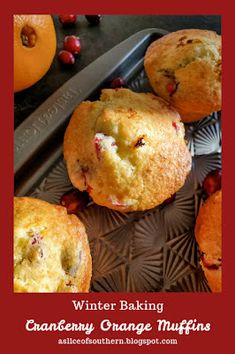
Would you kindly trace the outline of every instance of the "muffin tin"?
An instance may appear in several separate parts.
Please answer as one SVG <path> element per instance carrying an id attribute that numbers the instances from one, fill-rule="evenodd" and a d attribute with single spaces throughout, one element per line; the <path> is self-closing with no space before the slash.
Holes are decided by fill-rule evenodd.
<path id="1" fill-rule="evenodd" d="M 89 239 L 93 263 L 93 271 L 91 291 L 102 292 L 210 292 L 209 287 L 199 264 L 199 252 L 194 236 L 195 219 L 203 196 L 201 185 L 208 172 L 221 167 L 221 144 L 220 111 L 198 122 L 191 124 L 185 124 L 187 142 L 193 158 L 192 170 L 183 187 L 176 194 L 175 200 L 161 205 L 153 209 L 142 212 L 122 213 L 99 206 L 92 202 L 82 211 L 77 214 L 85 225 Z M 72 188 L 63 159 L 62 148 L 64 129 L 74 108 L 84 99 L 95 99 L 99 96 L 101 88 L 108 87 L 113 78 L 121 76 L 126 80 L 128 88 L 138 92 L 152 92 L 143 68 L 143 60 L 146 49 L 151 42 L 165 34 L 165 31 L 158 29 L 147 29 L 137 33 L 105 54 L 69 80 L 15 130 L 15 194 L 32 196 L 54 203 L 58 203 L 62 195 Z M 66 97 L 63 109 L 58 108 L 59 97 Z M 45 125 L 39 123 L 38 117 L 44 117 Z M 34 132 L 32 138 L 29 132 Z M 68 90 L 74 93 L 69 95 Z"/>

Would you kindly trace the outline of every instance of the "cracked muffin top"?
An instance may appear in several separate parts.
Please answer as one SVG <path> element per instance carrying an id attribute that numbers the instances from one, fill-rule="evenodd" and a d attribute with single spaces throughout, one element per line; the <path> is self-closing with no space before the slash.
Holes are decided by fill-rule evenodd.
<path id="1" fill-rule="evenodd" d="M 216 292 L 221 291 L 221 277 L 222 255 L 222 194 L 221 189 L 215 193 L 211 195 L 201 207 L 196 221 L 195 232 L 195 236 L 199 246 L 201 254 L 201 264 L 205 274 L 207 278 L 212 291 Z"/>
<path id="2" fill-rule="evenodd" d="M 160 96 L 172 104 L 181 115 L 181 119 L 185 122 L 195 121 L 207 116 L 213 112 L 221 109 L 221 36 L 212 31 L 193 29 L 186 29 L 168 34 L 153 42 L 148 48 L 145 55 L 144 64 L 145 70 L 154 91 Z"/>
<path id="3" fill-rule="evenodd" d="M 184 139 L 184 127 L 177 112 L 168 103 L 152 94 L 136 93 L 126 89 L 104 89 L 99 101 L 92 102 L 88 101 L 82 102 L 74 112 L 66 131 L 64 139 L 64 154 L 70 179 L 73 185 L 81 191 L 86 190 L 97 204 L 122 211 L 146 210 L 160 204 L 182 187 L 191 168 L 191 157 Z"/>
<path id="4" fill-rule="evenodd" d="M 48 203 L 42 200 L 26 197 L 14 197 L 14 292 L 41 292 L 87 292 L 90 286 L 91 272 L 91 257 L 87 237 L 84 226 L 76 216 L 67 214 L 66 208 Z"/>

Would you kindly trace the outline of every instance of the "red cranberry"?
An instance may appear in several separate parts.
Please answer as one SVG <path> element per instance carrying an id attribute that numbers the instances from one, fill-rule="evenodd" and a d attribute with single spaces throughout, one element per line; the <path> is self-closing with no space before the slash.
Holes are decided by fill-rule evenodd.
<path id="1" fill-rule="evenodd" d="M 102 139 L 96 136 L 94 140 L 95 149 L 97 158 L 99 161 L 101 158 L 101 147 L 100 142 L 101 144 Z"/>
<path id="2" fill-rule="evenodd" d="M 66 207 L 68 215 L 69 214 L 75 214 L 86 207 L 89 201 L 89 197 L 87 193 L 78 191 L 73 189 L 67 192 L 63 195 L 62 196 L 60 200 L 60 204 L 65 207 Z"/>
<path id="3" fill-rule="evenodd" d="M 175 122 L 173 120 L 172 125 L 173 127 L 176 131 L 177 133 L 180 129 L 179 125 Z"/>
<path id="4" fill-rule="evenodd" d="M 122 207 L 120 208 L 125 208 L 129 206 L 128 204 L 125 204 L 120 201 L 116 199 L 110 198 L 108 198 L 108 200 L 113 206 Z"/>
<path id="5" fill-rule="evenodd" d="M 201 255 L 201 260 L 205 268 L 206 267 L 208 269 L 219 269 L 222 265 L 222 260 L 221 258 L 215 259 L 207 258 L 206 254 L 202 252 Z"/>
<path id="6" fill-rule="evenodd" d="M 68 51 L 74 55 L 76 55 L 80 52 L 81 48 L 80 40 L 79 37 L 78 37 L 74 35 L 69 35 L 71 36 L 66 36 L 64 39 L 64 50 Z"/>
<path id="7" fill-rule="evenodd" d="M 88 185 L 86 191 L 89 195 L 92 191 L 94 189 L 92 187 Z"/>
<path id="8" fill-rule="evenodd" d="M 216 192 L 216 191 L 221 189 L 221 170 L 214 170 L 210 172 L 209 172 L 204 180 L 203 184 L 203 188 L 207 194 L 209 196 Z"/>
<path id="9" fill-rule="evenodd" d="M 71 65 L 75 63 L 75 59 L 73 54 L 68 51 L 64 50 L 61 50 L 58 55 L 59 59 L 62 63 L 67 65 Z"/>
<path id="10" fill-rule="evenodd" d="M 172 197 L 167 198 L 164 202 L 163 204 L 166 205 L 171 203 L 175 200 L 176 196 L 176 193 L 175 193 L 170 196 Z"/>
<path id="11" fill-rule="evenodd" d="M 77 15 L 59 15 L 59 21 L 64 25 L 68 25 L 75 24 L 77 19 Z"/>
<path id="12" fill-rule="evenodd" d="M 126 84 L 125 80 L 121 77 L 116 77 L 118 78 L 113 79 L 110 86 L 112 88 L 118 88 L 126 86 Z"/>
<path id="13" fill-rule="evenodd" d="M 101 15 L 85 15 L 85 17 L 89 23 L 93 25 L 97 25 L 99 24 L 101 19 Z"/>

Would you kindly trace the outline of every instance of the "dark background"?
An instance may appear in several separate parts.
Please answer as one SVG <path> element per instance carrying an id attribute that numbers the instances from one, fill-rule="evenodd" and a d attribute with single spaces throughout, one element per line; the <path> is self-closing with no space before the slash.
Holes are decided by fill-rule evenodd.
<path id="1" fill-rule="evenodd" d="M 49 96 L 60 86 L 71 77 L 108 50 L 133 34 L 143 29 L 152 27 L 161 28 L 170 31 L 174 31 L 186 28 L 196 28 L 213 30 L 221 34 L 220 24 L 221 20 L 220 16 L 176 16 L 120 15 L 103 15 L 99 26 L 90 25 L 87 21 L 84 15 L 79 15 L 76 24 L 71 27 L 63 27 L 59 21 L 57 15 L 53 16 L 57 35 L 57 52 L 51 67 L 47 74 L 37 83 L 33 86 L 23 91 L 16 94 L 14 100 L 15 106 L 15 128 Z M 63 66 L 59 61 L 57 55 L 63 46 L 63 40 L 65 35 L 75 34 L 80 37 L 81 43 L 81 52 L 74 65 L 67 67 Z"/>

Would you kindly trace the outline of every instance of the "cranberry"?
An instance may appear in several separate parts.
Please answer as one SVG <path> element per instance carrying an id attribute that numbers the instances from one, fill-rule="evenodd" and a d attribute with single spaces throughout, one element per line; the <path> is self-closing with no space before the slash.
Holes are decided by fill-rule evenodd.
<path id="1" fill-rule="evenodd" d="M 176 193 L 175 193 L 171 195 L 172 196 L 168 198 L 162 203 L 165 205 L 172 203 L 175 199 L 176 197 Z"/>
<path id="2" fill-rule="evenodd" d="M 75 24 L 77 19 L 77 15 L 59 15 L 59 21 L 64 25 L 68 25 Z"/>
<path id="3" fill-rule="evenodd" d="M 92 191 L 94 189 L 92 187 L 88 185 L 86 191 L 89 195 Z"/>
<path id="4" fill-rule="evenodd" d="M 114 79 L 113 79 L 110 85 L 111 88 L 115 88 L 126 87 L 126 83 L 124 79 L 122 77 L 118 77 Z"/>
<path id="5" fill-rule="evenodd" d="M 85 15 L 85 17 L 89 23 L 93 25 L 97 25 L 99 24 L 101 19 L 101 15 Z"/>
<path id="6" fill-rule="evenodd" d="M 71 36 L 66 36 L 64 39 L 64 50 L 68 51 L 74 55 L 76 55 L 80 52 L 81 48 L 80 40 L 79 37 L 78 37 L 74 35 L 69 35 Z"/>
<path id="7" fill-rule="evenodd" d="M 62 63 L 67 65 L 71 65 L 75 63 L 75 59 L 73 54 L 68 51 L 64 50 L 61 50 L 58 55 L 59 59 Z"/>
<path id="8" fill-rule="evenodd" d="M 121 202 L 118 200 L 111 198 L 107 199 L 109 200 L 109 203 L 110 201 L 112 205 L 115 206 L 123 208 L 125 208 L 129 206 L 128 204 L 125 204 Z"/>
<path id="9" fill-rule="evenodd" d="M 168 83 L 166 87 L 167 90 L 169 94 L 172 94 L 175 90 L 175 84 L 173 83 Z"/>
<path id="10" fill-rule="evenodd" d="M 221 189 L 221 170 L 214 170 L 210 172 L 209 172 L 205 178 L 203 184 L 203 188 L 207 194 L 209 196 L 216 192 L 216 191 Z"/>
<path id="11" fill-rule="evenodd" d="M 78 190 L 73 189 L 67 192 L 63 195 L 62 196 L 60 200 L 60 204 L 65 207 L 66 207 L 68 215 L 69 214 L 75 214 L 80 210 L 84 209 L 87 205 L 89 201 L 89 197 L 87 193 L 78 191 Z"/>

